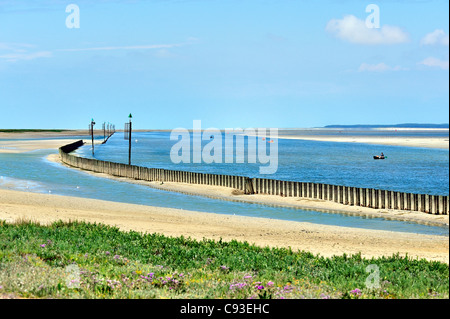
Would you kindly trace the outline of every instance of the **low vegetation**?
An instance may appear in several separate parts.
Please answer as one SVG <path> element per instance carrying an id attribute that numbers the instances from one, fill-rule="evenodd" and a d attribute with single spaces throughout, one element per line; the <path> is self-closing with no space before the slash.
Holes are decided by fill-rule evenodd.
<path id="1" fill-rule="evenodd" d="M 198 241 L 183 237 L 174 238 L 156 234 L 144 234 L 132 231 L 124 232 L 115 227 L 79 222 L 57 222 L 47 226 L 24 221 L 11 224 L 0 221 L 0 296 L 14 295 L 18 297 L 35 298 L 161 298 L 209 299 L 224 298 L 234 299 L 253 298 L 442 298 L 449 299 L 449 266 L 442 263 L 396 256 L 373 259 L 364 259 L 359 255 L 325 258 L 306 252 L 295 252 L 289 249 L 261 248 L 245 242 L 230 242 L 207 240 Z"/>

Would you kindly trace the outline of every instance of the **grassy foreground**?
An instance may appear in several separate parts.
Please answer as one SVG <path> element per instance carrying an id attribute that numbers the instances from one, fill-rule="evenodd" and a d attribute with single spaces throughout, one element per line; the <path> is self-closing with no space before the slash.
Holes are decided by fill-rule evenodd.
<path id="1" fill-rule="evenodd" d="M 183 298 L 195 299 L 204 298 L 212 299 L 279 298 L 449 298 L 449 266 L 443 263 L 412 259 L 396 256 L 374 259 L 363 259 L 360 255 L 328 258 L 320 257 L 307 252 L 295 252 L 289 249 L 274 249 L 257 247 L 244 242 L 233 241 L 229 242 L 206 240 L 198 241 L 182 237 L 176 238 L 155 234 L 144 234 L 136 232 L 124 232 L 114 227 L 78 222 L 57 222 L 49 226 L 45 226 L 30 222 L 21 222 L 10 224 L 0 221 L 0 297 L 10 294 L 21 297 L 36 298 Z"/>

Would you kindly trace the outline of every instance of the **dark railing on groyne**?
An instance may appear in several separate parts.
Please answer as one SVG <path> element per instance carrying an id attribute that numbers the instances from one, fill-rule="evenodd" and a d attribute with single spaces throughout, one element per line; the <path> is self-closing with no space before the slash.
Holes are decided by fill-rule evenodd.
<path id="1" fill-rule="evenodd" d="M 84 144 L 83 140 L 79 140 L 79 141 L 60 147 L 60 154 L 63 153 L 69 153 L 77 149 L 83 145 L 85 145 Z"/>
<path id="2" fill-rule="evenodd" d="M 228 187 L 240 190 L 246 194 L 263 194 L 324 200 L 342 204 L 381 209 L 390 209 L 416 211 L 434 214 L 449 214 L 449 196 L 407 193 L 369 188 L 363 188 L 304 182 L 297 182 L 240 176 L 200 173 L 151 168 L 86 158 L 75 156 L 70 153 L 85 143 L 81 140 L 74 143 L 63 146 L 59 151 L 62 162 L 70 166 L 86 170 L 115 176 L 147 181 L 174 182 Z"/>

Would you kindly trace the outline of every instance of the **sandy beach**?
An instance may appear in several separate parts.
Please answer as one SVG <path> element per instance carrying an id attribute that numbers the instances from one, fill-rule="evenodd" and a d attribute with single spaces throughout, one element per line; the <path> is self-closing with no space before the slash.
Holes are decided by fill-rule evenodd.
<path id="1" fill-rule="evenodd" d="M 63 145 L 77 141 L 69 138 L 73 136 L 87 136 L 87 130 L 67 130 L 69 131 L 55 132 L 30 132 L 10 133 L 0 132 L 0 153 L 20 153 L 38 150 L 39 149 L 57 149 Z"/>
<path id="2" fill-rule="evenodd" d="M 0 131 L 0 140 L 5 139 L 35 139 L 37 140 L 45 138 L 56 138 L 76 136 L 84 136 L 88 137 L 88 130 L 83 130 L 63 130 L 59 132 L 55 131 L 38 131 L 10 132 L 4 132 Z M 94 130 L 94 134 L 103 134 L 103 131 L 98 130 Z"/>
<path id="3" fill-rule="evenodd" d="M 361 253 L 365 258 L 391 256 L 397 253 L 415 258 L 433 260 L 449 263 L 449 246 L 448 237 L 340 227 L 231 215 L 226 215 L 120 203 L 71 197 L 4 190 L 0 190 L 0 219 L 10 222 L 22 219 L 36 221 L 45 224 L 60 220 L 66 221 L 81 220 L 112 225 L 126 231 L 131 230 L 142 232 L 163 234 L 169 236 L 184 236 L 199 240 L 206 238 L 228 241 L 234 239 L 251 243 L 264 247 L 290 247 L 294 250 L 307 251 L 327 257 L 336 255 Z"/>
<path id="4" fill-rule="evenodd" d="M 63 145 L 75 142 L 77 140 L 67 139 L 51 139 L 47 140 L 34 140 L 20 141 L 20 144 L 16 141 L 4 141 L 0 142 L 0 153 L 22 153 L 36 150 L 41 149 L 56 149 Z"/>
<path id="5" fill-rule="evenodd" d="M 64 145 L 72 143 L 80 139 L 80 137 L 84 138 L 86 141 L 90 141 L 90 137 L 87 130 L 66 130 L 68 131 L 56 132 L 32 132 L 10 133 L 0 132 L 0 153 L 20 153 L 33 151 L 41 149 L 57 149 Z M 103 136 L 103 130 L 94 130 L 95 135 Z M 94 140 L 94 144 L 99 144 L 103 142 L 102 138 L 101 139 Z M 76 139 L 72 139 L 71 137 L 76 137 Z"/>
<path id="6" fill-rule="evenodd" d="M 5 190 L 0 190 L 0 219 L 10 222 L 22 219 L 32 220 L 47 223 L 59 220 L 82 220 L 113 225 L 123 230 L 134 230 L 142 232 L 159 233 L 169 236 L 185 236 L 197 239 L 204 238 L 247 241 L 260 246 L 279 247 L 290 247 L 295 250 L 303 250 L 324 256 L 361 253 L 364 258 L 390 256 L 397 253 L 415 258 L 423 258 L 449 263 L 449 246 L 448 237 L 331 226 L 269 219 L 217 214 L 103 201 L 72 197 Z M 448 224 L 448 215 L 431 215 L 423 213 L 402 211 L 387 211 L 342 205 L 330 202 L 262 195 L 242 195 L 228 188 L 170 183 L 146 183 L 150 186 L 168 190 L 232 200 L 253 201 L 273 205 L 285 205 L 334 212 L 406 220 L 432 224 Z M 27 151 L 50 147 L 46 140 L 36 141 L 32 146 L 26 141 L 17 141 L 8 147 L 15 147 L 14 151 L 3 148 L 4 152 Z M 66 138 L 61 145 L 56 137 L 52 143 L 57 148 L 69 142 Z M 58 161 L 58 154 L 51 154 L 49 160 Z M 12 141 L 0 141 L 0 148 L 5 145 Z"/>

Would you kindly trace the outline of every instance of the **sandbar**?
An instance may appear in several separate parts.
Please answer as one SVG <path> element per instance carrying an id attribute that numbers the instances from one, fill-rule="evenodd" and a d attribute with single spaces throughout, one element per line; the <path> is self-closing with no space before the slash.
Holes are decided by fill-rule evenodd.
<path id="1" fill-rule="evenodd" d="M 10 133 L 0 132 L 0 153 L 21 153 L 34 151 L 42 149 L 57 149 L 62 146 L 72 143 L 80 139 L 80 137 L 86 139 L 86 141 L 90 141 L 90 137 L 87 130 L 67 130 L 69 131 L 53 132 L 28 132 Z M 103 139 L 96 138 L 93 144 L 99 144 L 103 142 Z M 97 136 L 103 136 L 103 131 L 93 131 Z"/>
<path id="2" fill-rule="evenodd" d="M 449 142 L 448 129 L 432 129 L 384 128 L 384 129 L 360 131 L 329 129 L 297 129 L 287 130 L 279 129 L 279 139 L 292 139 L 331 142 L 358 143 L 380 145 L 402 146 L 411 147 L 431 148 L 442 149 L 449 149 Z M 442 133 L 438 136 L 420 136 L 425 133 Z M 419 133 L 416 135 L 404 135 L 396 133 L 409 132 L 414 132 Z"/>

